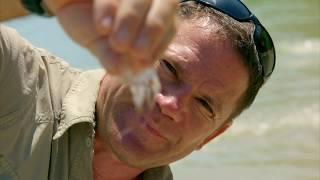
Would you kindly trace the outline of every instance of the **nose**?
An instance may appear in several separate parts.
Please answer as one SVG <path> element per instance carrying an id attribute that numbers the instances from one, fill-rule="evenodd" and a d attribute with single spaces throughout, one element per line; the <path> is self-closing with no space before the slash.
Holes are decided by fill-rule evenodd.
<path id="1" fill-rule="evenodd" d="M 168 116 L 174 120 L 179 121 L 182 117 L 188 106 L 188 100 L 190 96 L 191 92 L 191 88 L 185 87 L 181 88 L 177 89 L 172 89 L 169 91 L 161 91 L 163 92 L 157 94 L 155 98 L 155 102 L 159 105 L 161 113 L 162 113 Z"/>

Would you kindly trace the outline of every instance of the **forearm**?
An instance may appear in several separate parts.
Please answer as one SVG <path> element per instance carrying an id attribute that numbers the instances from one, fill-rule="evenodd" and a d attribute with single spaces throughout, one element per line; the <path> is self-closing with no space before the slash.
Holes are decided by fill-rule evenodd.
<path id="1" fill-rule="evenodd" d="M 20 0 L 0 0 L 0 21 L 2 21 L 9 20 L 9 19 L 21 16 L 24 16 L 28 14 L 26 10 L 24 9 L 20 3 Z"/>
<path id="2" fill-rule="evenodd" d="M 55 15 L 56 15 L 58 11 L 59 11 L 65 7 L 71 4 L 76 3 L 89 2 L 93 0 L 43 0 L 46 6 L 50 12 L 54 14 Z"/>

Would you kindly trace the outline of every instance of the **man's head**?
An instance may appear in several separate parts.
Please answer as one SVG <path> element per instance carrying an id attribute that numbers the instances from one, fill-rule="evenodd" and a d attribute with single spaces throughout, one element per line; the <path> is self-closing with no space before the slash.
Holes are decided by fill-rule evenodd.
<path id="1" fill-rule="evenodd" d="M 240 23 L 212 9 L 190 3 L 185 3 L 180 7 L 179 16 L 180 25 L 177 35 L 155 67 L 158 72 L 162 86 L 162 90 L 156 97 L 154 109 L 147 113 L 140 114 L 135 111 L 131 100 L 131 96 L 127 86 L 114 76 L 106 76 L 102 82 L 97 104 L 98 114 L 98 134 L 114 154 L 121 160 L 132 166 L 143 169 L 163 165 L 181 159 L 195 150 L 200 148 L 214 137 L 231 125 L 231 120 L 245 108 L 251 104 L 263 80 L 261 76 L 256 77 L 258 73 L 254 71 L 255 64 L 247 61 L 254 53 L 252 49 L 253 43 L 251 36 L 253 29 L 253 25 L 249 23 Z M 257 87 L 249 90 L 258 83 Z"/>
<path id="2" fill-rule="evenodd" d="M 200 3 L 196 3 L 193 1 L 187 1 L 181 5 L 179 12 L 181 19 L 189 21 L 198 22 L 202 22 L 202 26 L 210 31 L 213 25 L 217 26 L 219 29 L 212 34 L 212 36 L 218 36 L 226 41 L 229 41 L 235 50 L 238 52 L 242 59 L 242 61 L 246 67 L 249 73 L 249 83 L 248 87 L 245 92 L 238 101 L 236 109 L 235 109 L 228 119 L 232 120 L 252 104 L 257 94 L 263 83 L 263 78 L 262 74 L 259 70 L 259 65 L 256 59 L 256 53 L 254 47 L 254 43 L 252 38 L 252 34 L 254 30 L 254 26 L 253 23 L 245 22 L 241 22 L 237 21 L 221 12 L 213 9 Z"/>

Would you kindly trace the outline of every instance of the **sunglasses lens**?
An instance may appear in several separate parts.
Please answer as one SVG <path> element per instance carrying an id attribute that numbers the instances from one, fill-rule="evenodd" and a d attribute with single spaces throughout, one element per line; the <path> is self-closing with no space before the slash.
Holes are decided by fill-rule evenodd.
<path id="1" fill-rule="evenodd" d="M 256 25 L 256 29 L 254 35 L 254 39 L 257 50 L 259 55 L 259 59 L 262 66 L 263 66 L 264 75 L 267 79 L 270 76 L 273 71 L 275 64 L 275 51 L 272 39 L 271 38 L 267 31 L 266 32 L 265 28 L 259 25 Z"/>

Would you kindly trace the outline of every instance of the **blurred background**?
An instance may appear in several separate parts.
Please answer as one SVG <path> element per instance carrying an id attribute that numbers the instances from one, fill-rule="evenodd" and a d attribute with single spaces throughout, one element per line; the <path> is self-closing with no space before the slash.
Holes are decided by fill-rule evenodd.
<path id="1" fill-rule="evenodd" d="M 176 180 L 211 180 L 215 179 L 228 180 L 320 180 L 320 0 L 244 0 L 250 9 L 256 14 L 264 25 L 268 29 L 274 40 L 277 52 L 277 64 L 274 74 L 259 94 L 253 106 L 239 117 L 235 122 L 233 127 L 220 137 L 216 139 L 200 151 L 195 152 L 187 158 L 172 165 Z M 90 69 L 100 67 L 94 58 L 85 50 L 74 44 L 65 34 L 59 26 L 55 18 L 43 18 L 31 15 L 0 22 L 16 29 L 27 39 L 35 45 L 47 49 L 56 55 L 62 57 L 72 65 L 81 69 Z M 0 0 L 0 7 L 9 7 L 0 9 L 0 17 L 10 16 L 11 6 L 7 6 L 6 0 Z M 20 14 L 25 14 L 22 8 Z M 14 7 L 20 5 L 12 3 Z"/>

